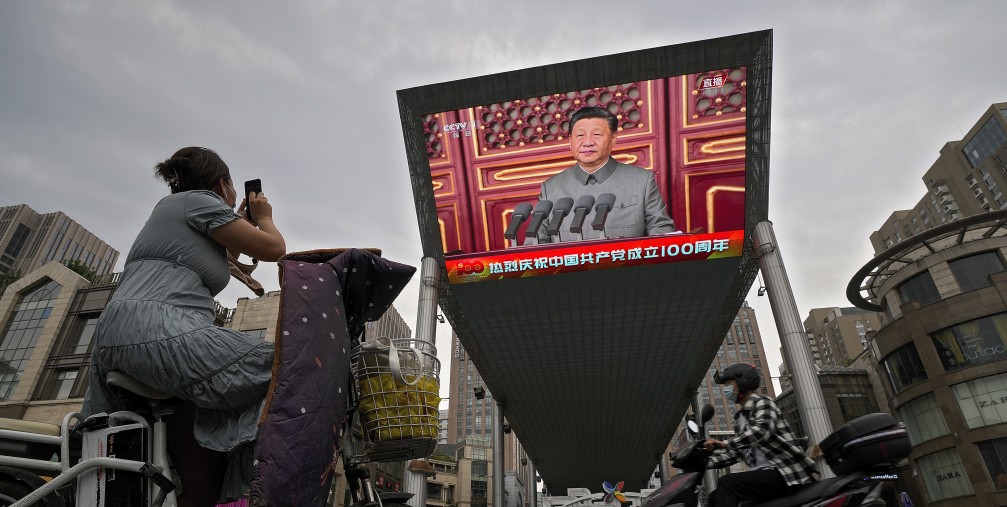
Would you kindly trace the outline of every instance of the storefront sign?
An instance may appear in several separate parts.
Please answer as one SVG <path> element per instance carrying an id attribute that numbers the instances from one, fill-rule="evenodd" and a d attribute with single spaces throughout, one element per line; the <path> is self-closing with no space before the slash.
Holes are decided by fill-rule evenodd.
<path id="1" fill-rule="evenodd" d="M 951 386 L 968 427 L 974 428 L 1007 422 L 1007 374 L 1001 374 L 980 378 Z"/>

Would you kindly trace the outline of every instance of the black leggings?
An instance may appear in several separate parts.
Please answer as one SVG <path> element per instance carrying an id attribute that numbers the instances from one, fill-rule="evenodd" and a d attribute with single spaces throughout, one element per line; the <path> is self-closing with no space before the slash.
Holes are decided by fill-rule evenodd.
<path id="1" fill-rule="evenodd" d="M 177 497 L 178 507 L 211 507 L 217 504 L 220 497 L 220 490 L 227 463 L 227 453 L 207 449 L 198 444 L 193 433 L 193 422 L 194 408 L 191 404 L 182 403 L 174 416 L 167 420 L 167 445 L 169 453 L 183 487 L 182 493 Z"/>
<path id="2" fill-rule="evenodd" d="M 720 478 L 717 483 L 717 488 L 711 495 L 709 505 L 717 507 L 735 507 L 742 501 L 747 500 L 756 503 L 791 495 L 804 486 L 788 486 L 779 471 L 774 469 L 761 469 L 744 472 L 730 473 Z"/>

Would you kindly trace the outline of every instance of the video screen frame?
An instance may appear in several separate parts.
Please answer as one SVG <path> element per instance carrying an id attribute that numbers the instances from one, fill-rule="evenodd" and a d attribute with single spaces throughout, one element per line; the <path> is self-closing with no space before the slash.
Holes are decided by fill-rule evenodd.
<path id="1" fill-rule="evenodd" d="M 424 122 L 426 116 L 513 100 L 517 97 L 533 97 L 609 86 L 615 83 L 631 83 L 684 76 L 721 69 L 744 67 L 747 73 L 744 164 L 745 168 L 744 235 L 736 238 L 730 255 L 744 255 L 738 242 L 748 241 L 755 223 L 766 219 L 767 207 L 770 73 L 771 65 L 771 30 L 561 63 L 403 90 L 398 91 L 401 119 L 424 254 L 438 259 L 444 278 L 453 283 L 466 280 L 460 273 L 466 255 L 446 256 L 455 260 L 451 267 L 446 266 L 442 232 L 443 224 L 439 222 Z M 494 251 L 466 252 L 468 257 L 506 252 Z M 677 224 L 680 230 L 694 224 Z M 528 199 L 534 204 L 535 195 Z"/>

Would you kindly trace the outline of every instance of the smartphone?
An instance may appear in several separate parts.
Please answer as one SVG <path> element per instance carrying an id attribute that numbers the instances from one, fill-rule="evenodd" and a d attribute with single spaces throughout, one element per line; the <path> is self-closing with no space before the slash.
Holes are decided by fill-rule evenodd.
<path id="1" fill-rule="evenodd" d="M 262 192 L 261 179 L 255 179 L 244 182 L 245 195 L 246 201 L 252 192 L 258 193 Z M 246 206 L 247 217 L 250 221 L 254 221 L 251 208 L 250 206 Z"/>

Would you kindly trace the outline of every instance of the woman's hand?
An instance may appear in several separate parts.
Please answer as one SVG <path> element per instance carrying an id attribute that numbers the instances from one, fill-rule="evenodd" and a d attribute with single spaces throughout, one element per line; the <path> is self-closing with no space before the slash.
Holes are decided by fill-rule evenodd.
<path id="1" fill-rule="evenodd" d="M 267 219 L 272 222 L 272 208 L 263 192 L 251 192 L 249 196 L 248 208 L 250 208 L 256 223 Z"/>
<path id="2" fill-rule="evenodd" d="M 272 220 L 272 208 L 263 192 L 253 192 L 249 194 L 251 201 L 247 198 L 243 199 L 237 211 L 240 216 L 254 225 L 258 227 L 258 222 L 263 219 Z M 251 210 L 253 219 L 249 219 L 248 212 L 249 208 Z"/>
<path id="3" fill-rule="evenodd" d="M 263 193 L 253 193 L 243 200 L 237 211 L 238 215 L 246 220 L 235 220 L 217 228 L 211 236 L 214 240 L 228 248 L 230 251 L 247 255 L 251 258 L 273 262 L 277 260 L 285 254 L 285 242 L 282 236 L 273 223 L 272 216 L 272 207 Z M 250 207 L 254 221 L 248 219 L 248 211 Z"/>

